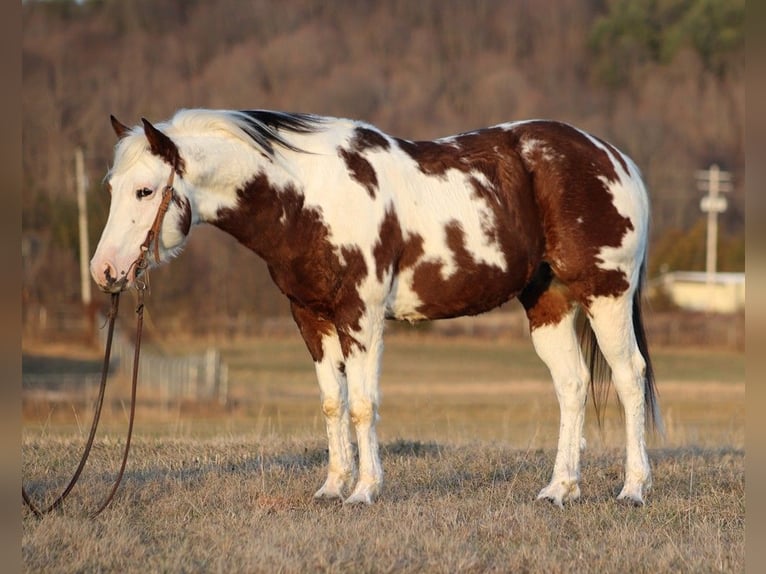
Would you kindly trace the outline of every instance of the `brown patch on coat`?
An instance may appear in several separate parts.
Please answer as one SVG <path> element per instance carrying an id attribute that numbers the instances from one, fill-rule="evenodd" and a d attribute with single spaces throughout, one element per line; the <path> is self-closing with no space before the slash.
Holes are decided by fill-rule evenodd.
<path id="1" fill-rule="evenodd" d="M 457 169 L 464 172 L 469 168 L 462 157 L 459 149 L 452 142 L 421 141 L 415 142 L 407 140 L 395 139 L 397 145 L 418 164 L 418 168 L 423 174 L 433 176 L 444 176 L 449 169 Z"/>
<path id="2" fill-rule="evenodd" d="M 520 264 L 506 271 L 496 266 L 477 261 L 466 247 L 465 234 L 459 222 L 455 219 L 445 227 L 445 237 L 447 245 L 452 252 L 456 269 L 453 274 L 445 278 L 442 272 L 446 262 L 425 257 L 422 235 L 409 233 L 405 239 L 396 212 L 390 207 L 380 226 L 379 238 L 374 247 L 377 279 L 382 281 L 387 270 L 391 269 L 397 274 L 408 268 L 414 267 L 412 287 L 423 303 L 416 309 L 419 314 L 434 319 L 481 313 L 504 303 L 517 294 L 525 285 L 533 268 L 534 255 L 517 253 L 516 257 L 524 257 L 524 265 Z"/>
<path id="3" fill-rule="evenodd" d="M 420 234 L 410 233 L 405 238 L 397 215 L 393 206 L 389 206 L 379 228 L 378 239 L 373 247 L 373 253 L 376 269 L 376 276 L 379 282 L 383 282 L 385 273 L 390 271 L 395 275 L 413 266 L 420 260 L 424 253 L 423 238 Z"/>
<path id="4" fill-rule="evenodd" d="M 541 228 L 537 222 L 540 218 L 530 176 L 516 149 L 516 138 L 501 128 L 487 128 L 441 141 L 412 142 L 404 140 L 396 140 L 400 148 L 416 161 L 420 171 L 427 175 L 443 177 L 452 169 L 465 173 L 478 173 L 484 176 L 483 181 L 474 175 L 469 182 L 474 191 L 473 196 L 490 207 L 493 214 L 493 219 L 480 222 L 488 242 L 498 244 L 511 265 L 520 263 L 518 253 L 523 259 L 541 249 L 542 243 Z M 537 261 L 524 270 L 530 276 L 536 267 Z"/>
<path id="5" fill-rule="evenodd" d="M 574 297 L 587 307 L 594 297 L 620 295 L 628 289 L 629 282 L 621 270 L 600 268 L 599 252 L 604 247 L 620 247 L 625 235 L 634 228 L 632 221 L 618 212 L 613 202 L 613 197 L 602 177 L 609 182 L 617 182 L 619 178 L 610 155 L 625 165 L 619 153 L 615 149 L 611 155 L 596 146 L 581 132 L 565 124 L 547 121 L 523 123 L 507 131 L 516 139 L 515 149 L 523 149 L 525 141 L 536 141 L 543 144 L 522 155 L 525 165 L 534 179 L 535 195 L 542 216 L 546 245 L 544 259 L 550 263 L 554 275 L 571 290 Z M 544 147 L 555 153 L 546 154 Z"/>
<path id="6" fill-rule="evenodd" d="M 392 206 L 388 206 L 384 218 L 380 225 L 378 235 L 378 239 L 373 248 L 373 255 L 376 267 L 376 277 L 381 283 L 387 270 L 394 268 L 401 255 L 403 239 L 400 223 L 396 213 Z"/>
<path id="7" fill-rule="evenodd" d="M 363 152 L 369 149 L 380 149 L 385 151 L 390 149 L 390 143 L 386 137 L 380 132 L 371 128 L 361 127 L 355 128 L 355 134 L 353 140 L 354 149 L 360 152 Z"/>
<path id="8" fill-rule="evenodd" d="M 619 162 L 621 166 L 625 173 L 629 173 L 628 166 L 624 158 L 620 152 L 613 146 L 609 143 L 595 136 L 590 136 L 595 139 L 608 150 L 614 159 Z"/>
<path id="9" fill-rule="evenodd" d="M 348 149 L 339 146 L 338 151 L 339 155 L 344 161 L 351 177 L 364 187 L 372 199 L 375 199 L 378 183 L 377 173 L 371 164 L 364 156 L 365 151 L 377 149 L 388 150 L 391 144 L 382 133 L 369 128 L 359 127 L 354 130 L 354 134 L 349 143 Z"/>
<path id="10" fill-rule="evenodd" d="M 466 173 L 478 170 L 494 183 L 501 183 L 493 180 L 499 165 L 518 154 L 513 146 L 514 140 L 505 129 L 494 127 L 458 135 L 448 139 L 433 141 L 412 141 L 399 139 L 395 140 L 400 149 L 414 160 L 423 174 L 440 177 L 445 175 L 447 171 L 453 169 Z"/>
<path id="11" fill-rule="evenodd" d="M 533 278 L 518 297 L 525 309 L 529 322 L 530 331 L 545 325 L 556 325 L 571 311 L 574 303 L 569 289 L 554 277 L 550 265 L 544 261 L 538 268 Z"/>
<path id="12" fill-rule="evenodd" d="M 475 178 L 471 180 L 476 198 L 481 198 L 494 210 L 494 221 L 481 222 L 488 241 L 502 245 L 503 254 L 522 253 L 515 261 L 509 261 L 509 268 L 524 266 L 529 279 L 540 262 L 533 255 L 537 239 L 544 248 L 541 258 L 549 262 L 556 277 L 569 288 L 571 295 L 587 306 L 594 297 L 619 295 L 630 287 L 625 274 L 619 269 L 600 269 L 599 251 L 604 247 L 620 247 L 626 233 L 634 229 L 633 223 L 616 210 L 612 195 L 604 181 L 615 182 L 620 180 L 613 162 L 618 162 L 627 173 L 627 162 L 612 145 L 602 142 L 606 150 L 600 149 L 580 131 L 559 122 L 538 121 L 524 123 L 510 128 L 489 128 L 439 141 L 416 142 L 396 140 L 398 146 L 416 162 L 420 171 L 428 176 L 443 177 L 450 168 L 466 173 L 474 171 L 484 174 L 488 184 Z M 523 143 L 532 139 L 543 144 L 522 156 Z M 531 177 L 533 194 L 525 194 L 524 177 Z M 530 218 L 541 221 L 540 234 L 529 223 Z M 433 288 L 438 282 L 433 278 L 425 283 Z M 529 245 L 516 245 L 527 240 Z M 517 163 L 522 154 L 521 168 Z M 551 294 L 545 300 L 556 299 Z"/>
<path id="13" fill-rule="evenodd" d="M 299 306 L 296 302 L 291 302 L 291 308 L 292 314 L 312 358 L 317 363 L 322 361 L 324 354 L 323 339 L 332 334 L 335 330 L 334 325 L 327 319 L 306 308 Z"/>
<path id="14" fill-rule="evenodd" d="M 257 175 L 237 191 L 238 203 L 235 208 L 220 209 L 214 225 L 233 236 L 264 259 L 275 283 L 294 305 L 312 312 L 320 319 L 333 324 L 339 336 L 343 352 L 346 357 L 355 347 L 364 350 L 364 345 L 355 339 L 354 333 L 360 330 L 360 321 L 367 307 L 358 294 L 358 288 L 368 272 L 364 258 L 359 248 L 345 246 L 338 250 L 329 239 L 329 229 L 324 221 L 321 209 L 304 206 L 304 196 L 294 187 L 279 188 L 271 184 L 263 173 Z M 313 352 L 318 354 L 316 346 L 312 344 Z"/>
<path id="15" fill-rule="evenodd" d="M 377 175 L 372 165 L 359 153 L 341 148 L 337 148 L 340 156 L 344 161 L 351 177 L 359 183 L 365 188 L 372 199 L 375 199 L 378 183 Z"/>
<path id="16" fill-rule="evenodd" d="M 465 234 L 460 224 L 456 219 L 445 226 L 446 242 L 453 255 L 455 271 L 445 278 L 442 271 L 446 263 L 440 260 L 426 259 L 416 264 L 413 273 L 412 287 L 422 302 L 417 311 L 427 318 L 435 319 L 478 314 L 499 306 L 518 294 L 528 281 L 526 266 L 510 267 L 506 271 L 497 266 L 477 261 L 466 247 Z"/>
<path id="17" fill-rule="evenodd" d="M 355 348 L 362 352 L 366 351 L 366 346 L 355 338 L 352 332 L 361 330 L 360 320 L 366 309 L 365 303 L 359 296 L 358 287 L 362 281 L 368 274 L 367 265 L 361 250 L 357 247 L 342 246 L 341 253 L 344 262 L 338 280 L 343 282 L 335 299 L 334 322 L 338 331 L 341 349 L 344 357 L 348 357 Z"/>
<path id="18" fill-rule="evenodd" d="M 184 235 L 188 235 L 191 225 L 192 214 L 189 200 L 185 197 L 173 192 L 172 201 L 180 211 L 178 219 L 178 228 Z"/>

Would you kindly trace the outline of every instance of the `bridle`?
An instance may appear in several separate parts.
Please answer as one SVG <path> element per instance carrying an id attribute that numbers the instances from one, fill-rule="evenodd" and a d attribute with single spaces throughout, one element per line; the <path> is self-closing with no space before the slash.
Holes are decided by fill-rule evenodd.
<path id="1" fill-rule="evenodd" d="M 162 192 L 162 198 L 153 222 L 140 248 L 140 254 L 130 267 L 137 269 L 135 282 L 138 300 L 136 308 L 136 330 L 131 389 L 131 403 L 127 436 L 120 469 L 109 493 L 95 511 L 91 513 L 90 518 L 99 515 L 111 502 L 121 482 L 126 466 L 131 442 L 135 412 L 144 305 L 144 294 L 148 287 L 146 276 L 148 265 L 147 256 L 154 242 L 153 253 L 156 264 L 160 263 L 159 251 L 160 233 L 164 218 L 175 193 L 173 186 L 175 169 L 171 168 L 170 174 Z M 79 463 L 67 486 L 49 506 L 42 508 L 35 506 L 22 484 L 22 500 L 38 518 L 62 506 L 64 501 L 76 484 L 86 463 L 93 444 L 101 413 L 109 368 L 114 327 L 119 307 L 119 292 L 111 294 L 111 307 L 108 316 L 109 320 L 99 392 L 87 442 Z"/>
<path id="2" fill-rule="evenodd" d="M 170 203 L 174 196 L 175 192 L 173 185 L 175 174 L 175 169 L 171 168 L 170 174 L 162 192 L 161 202 L 153 223 L 149 230 L 145 239 L 140 248 L 141 252 L 135 264 L 138 269 L 145 270 L 147 266 L 146 259 L 146 254 L 150 248 L 153 241 L 154 245 L 153 253 L 156 263 L 160 264 L 159 249 L 160 238 L 159 237 L 164 218 Z"/>

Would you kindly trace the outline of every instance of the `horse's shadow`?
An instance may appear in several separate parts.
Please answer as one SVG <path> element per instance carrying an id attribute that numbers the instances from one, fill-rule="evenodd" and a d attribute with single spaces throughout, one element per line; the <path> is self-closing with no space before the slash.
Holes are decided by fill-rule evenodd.
<path id="1" fill-rule="evenodd" d="M 182 485 L 185 489 L 202 483 L 213 475 L 224 476 L 240 476 L 247 481 L 264 474 L 274 476 L 316 474 L 319 481 L 328 460 L 328 451 L 326 447 L 304 447 L 303 449 L 267 454 L 254 453 L 251 457 L 228 460 L 199 462 L 194 459 L 175 461 L 171 464 L 157 464 L 142 468 L 130 468 L 130 461 L 124 475 L 121 488 L 129 491 L 128 497 L 140 499 L 142 490 Z M 431 458 L 440 456 L 446 447 L 433 442 L 409 441 L 400 439 L 381 446 L 381 455 L 384 463 L 404 458 Z M 52 496 L 64 486 L 67 476 L 57 475 L 28 480 L 25 488 L 33 498 L 43 499 Z M 113 482 L 117 473 L 116 469 L 93 472 L 78 485 L 79 490 L 87 483 L 99 489 Z"/>
<path id="2" fill-rule="evenodd" d="M 389 480 L 383 499 L 391 503 L 403 502 L 416 498 L 463 494 L 480 490 L 502 488 L 513 493 L 514 498 L 534 500 L 537 490 L 545 479 L 551 463 L 550 453 L 543 450 L 527 451 L 513 451 L 502 454 L 502 460 L 493 460 L 491 464 L 473 458 L 471 449 L 431 442 L 398 439 L 381 445 L 381 456 L 384 467 L 399 467 L 393 474 L 397 476 Z M 278 480 L 278 476 L 315 474 L 317 481 L 321 480 L 328 457 L 327 447 L 304 448 L 267 454 L 259 454 L 235 460 L 209 461 L 178 461 L 171 466 L 157 464 L 146 468 L 126 470 L 123 482 L 127 497 L 134 500 L 142 499 L 142 491 L 180 485 L 185 489 L 204 482 L 213 475 L 228 477 L 239 476 L 246 480 L 254 480 L 256 476 L 271 475 L 267 480 Z M 593 489 L 584 492 L 582 500 L 592 503 L 610 502 L 619 490 L 622 480 L 619 466 L 621 455 L 616 452 L 608 455 L 602 455 L 589 464 L 599 476 L 594 482 L 608 482 L 614 487 Z M 33 497 L 44 498 L 60 488 L 65 479 L 59 476 L 29 480 L 26 489 Z M 709 453 L 704 449 L 662 449 L 653 453 L 655 463 L 688 456 L 704 456 Z M 453 466 L 437 464 L 411 472 L 400 467 L 408 460 L 422 459 L 437 461 L 446 456 L 455 456 L 457 462 Z M 99 484 L 111 484 L 116 474 L 116 470 L 95 472 L 89 480 Z"/>

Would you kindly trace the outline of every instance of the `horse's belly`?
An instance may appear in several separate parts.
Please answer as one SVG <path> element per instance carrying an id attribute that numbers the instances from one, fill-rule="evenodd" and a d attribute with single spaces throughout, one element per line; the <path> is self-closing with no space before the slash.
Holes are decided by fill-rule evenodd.
<path id="1" fill-rule="evenodd" d="M 394 282 L 387 306 L 387 317 L 400 320 L 416 321 L 430 319 L 441 319 L 483 313 L 503 304 L 517 295 L 524 287 L 526 280 L 494 266 L 482 266 L 472 269 L 459 269 L 449 276 L 443 276 L 438 267 L 425 263 L 420 266 L 401 272 Z"/>

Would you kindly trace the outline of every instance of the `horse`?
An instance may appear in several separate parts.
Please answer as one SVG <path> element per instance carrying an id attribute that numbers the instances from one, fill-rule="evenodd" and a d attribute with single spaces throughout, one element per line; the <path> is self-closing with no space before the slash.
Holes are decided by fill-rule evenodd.
<path id="1" fill-rule="evenodd" d="M 169 121 L 128 126 L 110 116 L 117 139 L 113 164 L 104 180 L 112 198 L 107 221 L 89 269 L 100 290 L 115 293 L 136 285 L 147 266 L 135 264 L 142 253 L 154 249 L 148 268 L 164 263 L 181 252 L 194 225 L 209 223 L 228 233 L 263 259 L 275 284 L 289 300 L 291 312 L 315 366 L 328 442 L 327 476 L 314 497 L 370 505 L 380 496 L 383 479 L 376 428 L 380 403 L 379 384 L 385 319 L 420 321 L 481 314 L 518 297 L 527 315 L 534 349 L 550 371 L 560 409 L 560 431 L 551 480 L 537 495 L 560 506 L 580 498 L 580 458 L 586 402 L 590 388 L 600 423 L 604 392 L 613 384 L 625 413 L 626 443 L 624 484 L 617 498 L 641 506 L 652 482 L 644 434 L 660 417 L 641 309 L 649 220 L 649 198 L 636 163 L 611 144 L 571 125 L 551 120 L 516 121 L 425 142 L 396 138 L 363 121 L 265 110 L 180 109 Z M 358 466 L 352 444 L 351 426 L 357 439 Z"/>

